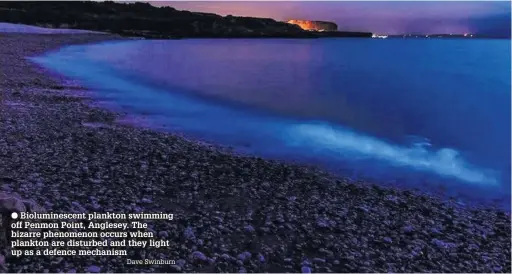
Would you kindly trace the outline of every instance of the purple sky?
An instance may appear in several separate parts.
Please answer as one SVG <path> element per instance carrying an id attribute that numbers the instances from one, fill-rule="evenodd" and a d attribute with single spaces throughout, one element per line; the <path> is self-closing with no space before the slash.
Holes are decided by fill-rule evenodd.
<path id="1" fill-rule="evenodd" d="M 489 33 L 510 36 L 510 17 L 511 11 L 510 2 L 468 1 L 458 1 L 454 2 L 440 1 L 436 2 L 414 1 L 385 2 L 381 1 L 373 2 L 322 2 L 318 1 L 304 2 L 293 1 L 283 2 L 272 1 L 266 2 L 231 1 L 227 2 L 213 1 L 191 2 L 170 2 L 150 2 L 156 6 L 168 5 L 180 10 L 200 11 L 225 15 L 230 15 L 261 17 L 269 17 L 278 20 L 298 19 L 334 21 L 338 24 L 339 30 L 356 31 L 367 31 L 386 34 L 419 33 Z"/>

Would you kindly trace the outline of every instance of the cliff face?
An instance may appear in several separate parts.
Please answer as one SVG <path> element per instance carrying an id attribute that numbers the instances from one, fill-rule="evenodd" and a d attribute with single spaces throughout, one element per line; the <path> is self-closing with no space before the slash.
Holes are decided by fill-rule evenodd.
<path id="1" fill-rule="evenodd" d="M 121 3 L 109 1 L 100 2 L 94 1 L 67 1 L 8 2 L 0 1 L 0 21 L 32 25 L 73 28 L 90 30 L 103 31 L 132 36 L 141 36 L 151 38 L 209 37 L 314 37 L 314 35 L 303 30 L 298 26 L 276 21 L 272 19 L 229 16 L 224 17 L 220 15 L 176 10 L 171 7 L 155 7 L 147 3 L 138 2 L 132 3 Z"/>
<path id="2" fill-rule="evenodd" d="M 338 27 L 335 23 L 323 21 L 319 21 L 299 20 L 290 20 L 286 23 L 297 25 L 303 29 L 305 30 L 326 31 L 337 31 Z"/>
<path id="3" fill-rule="evenodd" d="M 121 3 L 109 1 L 100 2 L 94 1 L 35 1 L 31 2 L 21 1 L 0 1 L 0 21 L 7 22 L 58 28 L 67 28 L 109 32 L 129 36 L 139 36 L 153 39 L 188 38 L 312 38 L 335 37 L 371 37 L 371 33 L 338 32 L 336 24 L 328 22 L 318 21 L 291 20 L 292 24 L 285 22 L 279 22 L 272 19 L 230 16 L 223 16 L 212 14 L 177 10 L 171 7 L 155 7 L 147 3 L 138 2 L 132 3 Z M 320 30 L 318 31 L 305 31 L 307 30 Z"/>

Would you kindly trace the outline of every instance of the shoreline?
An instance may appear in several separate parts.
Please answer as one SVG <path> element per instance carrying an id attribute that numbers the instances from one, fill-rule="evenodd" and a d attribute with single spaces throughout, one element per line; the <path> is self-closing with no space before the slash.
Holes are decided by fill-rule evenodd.
<path id="1" fill-rule="evenodd" d="M 126 265 L 126 257 L 110 258 L 93 257 L 63 258 L 58 264 L 50 264 L 55 258 L 14 259 L 5 253 L 8 272 L 16 272 L 28 264 L 31 271 L 38 272 L 47 269 L 51 272 L 70 271 L 83 272 L 95 265 L 102 271 L 155 271 L 240 272 L 300 272 L 308 269 L 313 272 L 388 272 L 510 272 L 510 213 L 493 209 L 473 210 L 413 192 L 357 183 L 353 183 L 301 166 L 230 153 L 171 134 L 118 124 L 119 114 L 90 106 L 95 101 L 87 96 L 87 90 L 71 80 L 45 70 L 24 59 L 68 45 L 99 42 L 111 39 L 129 39 L 103 34 L 43 35 L 25 34 L 2 34 L 0 48 L 2 67 L 13 67 L 0 75 L 0 136 L 7 136 L 0 144 L 0 185 L 5 192 L 18 192 L 22 197 L 33 199 L 47 209 L 59 212 L 112 211 L 116 212 L 161 211 L 175 214 L 175 220 L 170 222 L 156 221 L 148 222 L 155 232 L 173 243 L 167 250 L 156 250 L 144 256 L 148 259 L 163 258 L 176 260 L 177 265 Z"/>

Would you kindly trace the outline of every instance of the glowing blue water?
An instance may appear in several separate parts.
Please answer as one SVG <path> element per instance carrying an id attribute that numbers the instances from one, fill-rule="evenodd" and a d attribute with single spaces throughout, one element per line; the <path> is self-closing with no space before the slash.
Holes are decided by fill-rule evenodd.
<path id="1" fill-rule="evenodd" d="M 327 39 L 323 40 L 203 40 L 115 42 L 84 46 L 71 46 L 32 60 L 51 69 L 81 81 L 92 88 L 99 99 L 109 101 L 132 113 L 146 115 L 153 126 L 166 130 L 182 132 L 258 155 L 315 164 L 346 174 L 350 172 L 382 181 L 400 181 L 406 186 L 431 189 L 442 185 L 450 195 L 462 196 L 471 200 L 487 201 L 502 198 L 501 205 L 510 207 L 510 40 L 401 40 Z"/>

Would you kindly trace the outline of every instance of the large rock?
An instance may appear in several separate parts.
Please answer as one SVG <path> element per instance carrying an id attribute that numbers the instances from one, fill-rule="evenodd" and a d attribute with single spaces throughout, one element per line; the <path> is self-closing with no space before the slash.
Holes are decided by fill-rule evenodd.
<path id="1" fill-rule="evenodd" d="M 286 23 L 297 25 L 303 29 L 305 30 L 322 31 L 338 31 L 338 25 L 332 22 L 320 21 L 301 20 L 297 20 L 293 19 L 295 20 L 290 20 Z"/>
<path id="2" fill-rule="evenodd" d="M 17 194 L 13 193 L 4 192 L 0 191 L 0 247 L 6 247 L 10 246 L 9 242 L 10 234 L 10 227 L 13 220 L 11 217 L 11 213 L 16 212 L 47 212 L 44 208 L 38 205 L 35 201 L 28 199 L 24 199 Z M 0 268 L 2 268 L 1 259 L 0 257 Z"/>
<path id="3" fill-rule="evenodd" d="M 40 207 L 35 201 L 28 199 L 24 199 L 16 193 L 0 192 L 0 214 L 4 215 L 5 214 L 9 214 L 9 215 L 13 212 L 45 212 L 44 208 Z"/>

